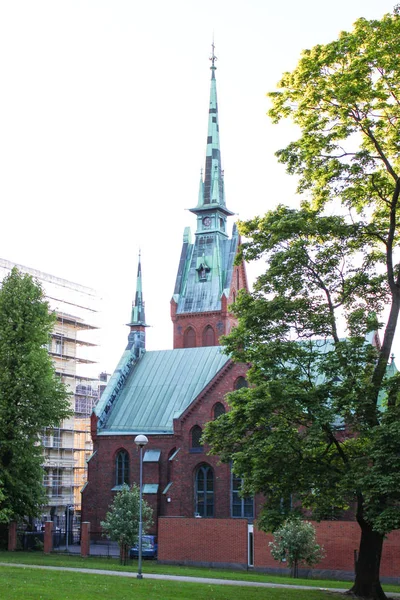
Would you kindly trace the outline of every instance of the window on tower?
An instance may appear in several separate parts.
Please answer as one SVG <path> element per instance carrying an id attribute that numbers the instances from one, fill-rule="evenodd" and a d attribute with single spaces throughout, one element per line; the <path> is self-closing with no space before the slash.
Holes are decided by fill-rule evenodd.
<path id="1" fill-rule="evenodd" d="M 196 335 L 195 330 L 191 327 L 189 327 L 185 330 L 184 335 L 184 345 L 183 343 L 184 348 L 192 348 L 196 347 Z"/>
<path id="2" fill-rule="evenodd" d="M 208 326 L 206 326 L 203 332 L 203 346 L 214 346 L 215 344 L 215 333 L 213 329 L 209 324 Z"/>

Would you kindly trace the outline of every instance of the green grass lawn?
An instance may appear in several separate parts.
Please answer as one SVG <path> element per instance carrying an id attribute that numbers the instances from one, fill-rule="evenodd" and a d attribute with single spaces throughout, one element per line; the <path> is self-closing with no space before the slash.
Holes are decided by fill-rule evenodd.
<path id="1" fill-rule="evenodd" d="M 144 560 L 143 565 L 143 574 L 150 573 L 187 576 L 262 582 L 303 585 L 327 588 L 343 588 L 347 589 L 352 586 L 350 582 L 333 580 L 295 579 L 285 576 L 272 575 L 251 571 L 239 571 L 224 569 L 217 569 L 168 565 L 163 565 L 151 560 Z M 60 566 L 74 568 L 98 569 L 131 572 L 137 572 L 137 561 L 130 561 L 127 566 L 120 565 L 119 560 L 114 558 L 100 557 L 94 557 L 82 558 L 78 555 L 53 554 L 45 555 L 41 552 L 4 552 L 0 553 L 0 562 L 37 565 Z M 388 592 L 400 592 L 400 586 L 385 585 L 384 589 Z M 33 596 L 37 598 L 47 598 L 47 596 Z M 7 597 L 2 595 L 0 590 L 0 598 Z M 225 596 L 214 596 L 219 599 Z M 285 598 L 285 596 L 277 596 L 277 598 Z M 24 600 L 27 600 L 24 592 Z M 265 596 L 253 596 L 257 597 L 267 597 Z"/>
<path id="2" fill-rule="evenodd" d="M 151 580 L 92 574 L 71 573 L 33 569 L 27 568 L 0 567 L 0 599 L 5 600 L 61 600 L 136 600 L 259 600 L 265 599 L 276 600 L 332 600 L 332 594 L 320 591 L 254 588 L 245 587 L 162 581 Z M 342 595 L 334 595 L 339 599 Z"/>

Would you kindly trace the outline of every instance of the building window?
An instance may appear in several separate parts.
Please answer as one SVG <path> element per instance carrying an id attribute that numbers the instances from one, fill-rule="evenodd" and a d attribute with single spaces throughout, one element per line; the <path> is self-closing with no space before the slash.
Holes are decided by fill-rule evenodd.
<path id="1" fill-rule="evenodd" d="M 209 346 L 214 346 L 215 344 L 215 334 L 213 328 L 209 325 L 204 329 L 203 334 L 203 345 L 204 347 Z"/>
<path id="2" fill-rule="evenodd" d="M 129 456 L 126 451 L 122 450 L 117 454 L 116 463 L 116 485 L 121 486 L 125 484 L 129 485 Z"/>
<path id="3" fill-rule="evenodd" d="M 61 471 L 58 469 L 53 469 L 52 476 L 52 496 L 60 496 L 61 494 L 61 490 L 62 478 Z"/>
<path id="4" fill-rule="evenodd" d="M 184 333 L 184 348 L 191 348 L 196 347 L 196 335 L 194 330 L 192 327 L 188 327 Z"/>
<path id="5" fill-rule="evenodd" d="M 213 471 L 211 467 L 207 465 L 202 465 L 196 470 L 195 485 L 195 515 L 202 517 L 212 517 L 214 514 L 214 480 Z"/>
<path id="6" fill-rule="evenodd" d="M 190 451 L 193 452 L 202 452 L 203 448 L 201 441 L 202 431 L 201 427 L 197 425 L 196 425 L 192 428 L 191 433 L 191 444 Z"/>
<path id="7" fill-rule="evenodd" d="M 238 291 L 240 288 L 239 270 L 237 267 L 236 272 L 236 287 Z"/>
<path id="8" fill-rule="evenodd" d="M 254 501 L 253 497 L 241 497 L 241 491 L 243 484 L 243 479 L 239 477 L 232 473 L 231 483 L 232 485 L 232 517 L 240 517 L 250 519 L 254 519 Z"/>
<path id="9" fill-rule="evenodd" d="M 246 379 L 245 378 L 241 376 L 240 378 L 239 376 L 235 382 L 234 387 L 235 390 L 238 390 L 245 387 L 247 388 L 248 387 L 248 383 Z"/>
<path id="10" fill-rule="evenodd" d="M 214 420 L 226 412 L 224 405 L 221 403 L 219 402 L 215 404 L 213 410 L 214 415 Z"/>
<path id="11" fill-rule="evenodd" d="M 53 447 L 60 448 L 61 446 L 61 433 L 59 428 L 53 430 Z"/>
<path id="12" fill-rule="evenodd" d="M 55 338 L 55 353 L 62 356 L 64 348 L 64 344 L 62 338 Z"/>

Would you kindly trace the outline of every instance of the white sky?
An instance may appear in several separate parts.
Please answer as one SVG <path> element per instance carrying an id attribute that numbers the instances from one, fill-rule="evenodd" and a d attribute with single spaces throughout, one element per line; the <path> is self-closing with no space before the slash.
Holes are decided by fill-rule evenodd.
<path id="1" fill-rule="evenodd" d="M 200 170 L 204 165 L 207 128 L 210 70 L 209 56 L 214 32 L 216 48 L 220 135 L 227 204 L 242 220 L 263 213 L 280 202 L 293 202 L 295 182 L 277 162 L 274 153 L 296 135 L 287 124 L 272 126 L 266 115 L 268 104 L 265 93 L 274 90 L 282 73 L 295 67 L 302 49 L 336 39 L 341 30 L 349 30 L 357 17 L 378 18 L 392 10 L 396 0 L 287 0 L 283 2 L 268 0 L 144 0 L 0 0 L 0 194 L 1 202 L 0 257 L 97 289 L 104 300 L 100 370 L 112 371 L 125 346 L 136 277 L 138 248 L 142 251 L 143 286 L 147 321 L 152 327 L 147 330 L 147 349 L 172 348 L 170 307 L 185 225 L 195 226 L 195 217 L 185 209 L 196 206 Z M 261 267 L 248 266 L 250 283 Z"/>

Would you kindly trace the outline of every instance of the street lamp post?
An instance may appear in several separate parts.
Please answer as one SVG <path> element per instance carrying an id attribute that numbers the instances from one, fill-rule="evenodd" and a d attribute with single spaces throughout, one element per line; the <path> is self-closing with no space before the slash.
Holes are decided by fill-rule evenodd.
<path id="1" fill-rule="evenodd" d="M 142 490 L 143 468 L 143 448 L 148 442 L 148 438 L 144 435 L 140 434 L 135 437 L 135 443 L 138 447 L 140 451 L 140 470 L 139 493 L 139 523 L 138 558 L 138 571 L 137 578 L 141 579 L 143 578 L 142 571 Z"/>

